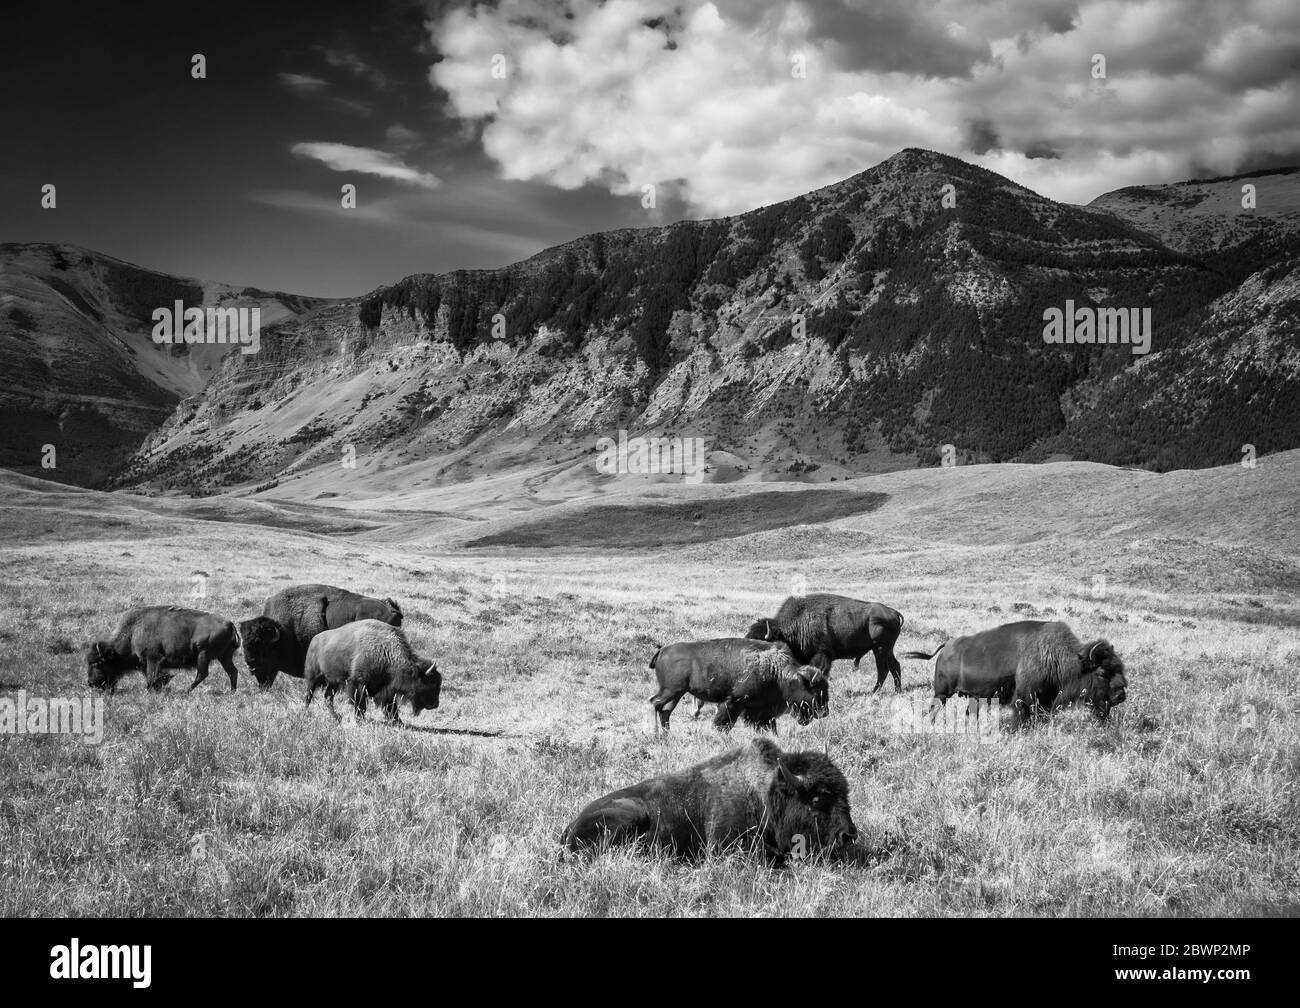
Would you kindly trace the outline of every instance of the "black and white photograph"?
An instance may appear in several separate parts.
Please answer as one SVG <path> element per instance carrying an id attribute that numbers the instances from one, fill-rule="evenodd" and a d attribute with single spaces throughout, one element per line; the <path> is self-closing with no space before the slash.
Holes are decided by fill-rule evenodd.
<path id="1" fill-rule="evenodd" d="M 289 0 L 146 2 L 5 8 L 0 216 L 0 918 L 660 918 L 1036 918 L 1040 941 L 1063 947 L 1068 926 L 1099 936 L 1068 956 L 1112 990 L 1166 980 L 1230 991 L 1253 978 L 1245 920 L 1300 916 L 1300 4 L 1287 0 Z M 162 947 L 67 926 L 26 966 L 41 977 L 148 987 Z M 916 936 L 872 947 L 912 975 L 932 961 Z M 1175 947 L 1169 920 L 1217 918 Z"/>

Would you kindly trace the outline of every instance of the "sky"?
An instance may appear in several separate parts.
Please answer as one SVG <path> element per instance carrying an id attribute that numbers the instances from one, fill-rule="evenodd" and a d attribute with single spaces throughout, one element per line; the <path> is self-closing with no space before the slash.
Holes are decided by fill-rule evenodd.
<path id="1" fill-rule="evenodd" d="M 501 266 L 589 232 L 738 213 L 795 196 L 865 170 L 907 146 L 940 151 L 989 168 L 1054 199 L 1083 203 L 1115 188 L 1300 164 L 1300 4 L 1292 0 L 1040 0 L 563 0 L 303 2 L 143 2 L 7 9 L 0 59 L 4 144 L 0 149 L 0 241 L 69 242 L 169 273 L 312 295 L 353 296 L 414 273 Z M 42 185 L 56 186 L 56 207 L 41 208 Z M 344 184 L 356 186 L 356 208 L 342 207 Z M 206 78 L 192 76 L 194 54 L 206 58 Z"/>

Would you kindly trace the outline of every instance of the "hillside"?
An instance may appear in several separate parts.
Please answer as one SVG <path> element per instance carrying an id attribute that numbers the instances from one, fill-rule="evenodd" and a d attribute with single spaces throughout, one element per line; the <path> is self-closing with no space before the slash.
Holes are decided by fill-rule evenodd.
<path id="1" fill-rule="evenodd" d="M 0 389 L 0 465 L 80 485 L 98 485 L 117 473 L 132 454 L 173 411 L 180 400 L 204 391 L 232 349 L 229 345 L 197 344 L 160 345 L 153 342 L 151 312 L 180 300 L 188 307 L 258 306 L 264 329 L 317 306 L 320 300 L 182 278 L 146 270 L 99 253 L 64 245 L 0 244 L 0 370 L 5 377 Z M 56 446 L 55 469 L 41 468 L 42 445 Z"/>
<path id="2" fill-rule="evenodd" d="M 258 526 L 299 534 L 354 539 L 378 546 L 479 554 L 532 550 L 536 554 L 657 552 L 725 565 L 747 557 L 806 570 L 806 557 L 827 553 L 826 569 L 860 559 L 878 563 L 882 554 L 925 547 L 1004 551 L 1008 569 L 1031 557 L 1044 564 L 1101 570 L 1142 561 L 1163 572 L 1192 561 L 1189 551 L 1213 550 L 1222 568 L 1244 568 L 1267 556 L 1274 584 L 1300 586 L 1300 450 L 1260 458 L 1252 470 L 1238 465 L 1158 474 L 1083 462 L 931 468 L 873 475 L 830 486 L 793 484 L 672 485 L 648 483 L 524 510 L 498 498 L 495 487 L 477 483 L 426 491 L 423 507 L 398 507 L 393 499 L 303 504 L 286 498 L 253 500 L 229 494 L 200 500 L 160 498 L 73 488 L 0 470 L 0 513 L 15 544 L 43 534 L 72 539 L 179 533 L 232 525 Z"/>
<path id="3" fill-rule="evenodd" d="M 256 355 L 159 352 L 138 320 L 143 309 L 187 289 L 184 281 L 145 273 L 143 298 L 121 279 L 125 267 L 35 246 L 9 246 L 0 324 L 18 370 L 7 403 L 19 437 L 8 441 L 11 464 L 31 466 L 32 444 L 58 443 L 96 475 L 57 475 L 153 492 L 238 493 L 332 503 L 374 500 L 419 509 L 428 494 L 468 482 L 484 483 L 521 511 L 622 488 L 592 465 L 597 441 L 617 434 L 703 438 L 707 483 L 822 482 L 935 464 L 945 443 L 962 463 L 1079 459 L 1168 470 L 1234 462 L 1248 443 L 1262 456 L 1300 445 L 1300 218 L 1294 210 L 1300 173 L 1291 168 L 1257 176 L 1259 211 L 1233 211 L 1239 179 L 1118 190 L 1083 208 L 1053 202 L 992 173 L 943 155 L 909 149 L 863 173 L 802 197 L 731 218 L 585 236 L 503 269 L 415 275 L 361 298 L 325 303 L 265 294 L 280 311 Z M 1136 356 L 1127 345 L 1045 345 L 1043 312 L 1069 301 L 1081 306 L 1152 309 L 1152 352 Z M 141 446 L 120 466 L 123 445 Z M 208 284 L 204 298 L 231 297 Z"/>
<path id="4" fill-rule="evenodd" d="M 364 298 L 332 304 L 284 325 L 255 360 L 229 360 L 204 393 L 184 402 L 117 484 L 209 493 L 235 487 L 302 499 L 411 495 L 470 480 L 502 480 L 526 507 L 600 489 L 589 456 L 598 438 L 618 433 L 705 437 L 710 482 L 831 479 L 935 463 L 940 445 L 953 444 L 961 462 L 1079 458 L 1165 469 L 1209 466 L 1235 460 L 1246 442 L 1264 454 L 1300 444 L 1300 352 L 1293 337 L 1300 285 L 1295 228 L 1281 216 L 1236 245 L 1197 255 L 1171 244 L 1138 211 L 1165 198 L 1132 189 L 1087 209 L 1057 204 L 988 171 L 928 151 L 908 150 L 842 183 L 734 218 L 588 236 L 501 270 L 413 276 Z M 1125 346 L 1047 346 L 1042 339 L 1043 311 L 1071 299 L 1081 305 L 1152 308 L 1153 353 L 1137 357 Z M 957 206 L 943 207 L 941 189 L 953 184 Z"/>
<path id="5" fill-rule="evenodd" d="M 1234 248 L 1255 239 L 1267 239 L 1274 234 L 1292 232 L 1300 228 L 1300 168 L 1290 167 L 1240 175 L 1159 185 L 1129 187 L 1107 193 L 1090 202 L 1089 207 L 1120 217 L 1149 233 L 1169 247 L 1190 254 Z M 1243 207 L 1245 185 L 1254 187 L 1254 208 Z"/>

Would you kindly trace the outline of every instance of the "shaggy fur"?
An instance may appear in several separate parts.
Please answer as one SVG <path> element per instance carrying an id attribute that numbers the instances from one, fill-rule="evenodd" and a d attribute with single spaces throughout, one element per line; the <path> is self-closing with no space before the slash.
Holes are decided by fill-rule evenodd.
<path id="1" fill-rule="evenodd" d="M 403 617 L 401 609 L 392 599 L 377 599 L 329 585 L 309 584 L 288 587 L 267 599 L 262 616 L 240 623 L 240 630 L 246 663 L 263 688 L 270 688 L 279 672 L 298 678 L 304 676 L 304 662 L 309 644 L 316 635 L 327 629 L 336 629 L 357 620 L 375 619 L 399 628 Z"/>
<path id="2" fill-rule="evenodd" d="M 1123 663 L 1108 641 L 1101 639 L 1082 644 L 1064 622 L 1020 621 L 948 641 L 933 653 L 907 652 L 904 657 L 935 659 L 933 712 L 955 694 L 980 698 L 998 698 L 1002 704 L 1013 703 L 1017 723 L 1040 712 L 1056 710 L 1079 701 L 1089 703 L 1099 718 L 1105 720 L 1111 707 L 1125 701 L 1127 682 Z"/>
<path id="3" fill-rule="evenodd" d="M 901 692 L 901 666 L 892 653 L 905 619 L 899 612 L 880 603 L 862 601 L 831 594 L 812 594 L 804 596 L 790 596 L 783 602 L 775 617 L 754 621 L 747 633 L 747 638 L 787 643 L 798 663 L 814 665 L 828 672 L 834 659 L 852 659 L 856 668 L 862 657 L 869 653 L 875 656 L 878 678 L 873 693 L 881 688 L 887 677 L 892 675 L 896 689 Z"/>
<path id="4" fill-rule="evenodd" d="M 397 704 L 402 697 L 410 701 L 416 716 L 424 709 L 437 709 L 442 678 L 432 662 L 415 654 L 401 630 L 379 620 L 368 619 L 349 623 L 340 628 L 321 632 L 309 644 L 305 661 L 306 705 L 310 706 L 316 691 L 322 687 L 331 712 L 337 717 L 333 704 L 335 692 L 345 685 L 359 719 L 364 716 L 368 699 L 373 699 L 393 721 L 398 721 Z"/>
<path id="5" fill-rule="evenodd" d="M 589 804 L 565 830 L 560 841 L 571 850 L 592 853 L 619 844 L 637 843 L 656 852 L 690 859 L 737 851 L 759 855 L 773 865 L 783 865 L 800 835 L 807 853 L 828 852 L 855 841 L 857 833 L 851 817 L 846 779 L 828 756 L 817 752 L 784 752 L 771 740 L 758 738 L 748 746 L 719 755 L 679 773 L 656 777 L 611 793 Z"/>
<path id="6" fill-rule="evenodd" d="M 655 671 L 659 690 L 650 698 L 656 731 L 669 728 L 670 716 L 682 696 L 689 693 L 701 701 L 718 704 L 714 725 L 721 730 L 728 730 L 738 717 L 761 729 L 774 730 L 776 718 L 789 712 L 802 724 L 828 713 L 829 677 L 821 669 L 796 663 L 787 645 L 739 638 L 725 638 L 698 642 L 681 642 L 658 650 L 649 662 Z"/>
<path id="7" fill-rule="evenodd" d="M 207 678 L 210 661 L 216 660 L 228 674 L 232 692 L 237 688 L 238 673 L 232 658 L 241 644 L 234 622 L 223 617 L 202 611 L 171 606 L 153 606 L 132 609 L 123 616 L 111 640 L 101 640 L 90 645 L 86 654 L 88 684 L 94 688 L 105 688 L 113 694 L 121 677 L 131 671 L 144 669 L 147 689 L 159 692 L 171 678 L 166 669 L 195 668 L 198 674 L 188 689 L 192 690 Z"/>

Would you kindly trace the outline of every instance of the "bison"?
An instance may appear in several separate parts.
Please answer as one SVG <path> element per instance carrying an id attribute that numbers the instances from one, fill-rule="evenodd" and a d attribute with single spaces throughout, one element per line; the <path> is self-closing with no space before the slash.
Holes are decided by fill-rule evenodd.
<path id="1" fill-rule="evenodd" d="M 433 661 L 415 655 L 402 630 L 380 620 L 365 619 L 317 634 L 308 646 L 304 669 L 307 689 L 306 706 L 310 705 L 316 691 L 323 687 L 331 712 L 337 717 L 333 704 L 336 691 L 345 684 L 358 718 L 364 717 L 368 699 L 373 698 L 393 722 L 400 721 L 397 710 L 398 701 L 404 696 L 411 703 L 415 717 L 425 709 L 436 709 L 439 703 L 441 676 Z"/>
<path id="2" fill-rule="evenodd" d="M 742 852 L 758 855 L 773 865 L 782 865 L 789 856 L 833 851 L 853 842 L 858 835 L 850 814 L 847 780 L 828 756 L 816 751 L 784 752 L 768 738 L 755 738 L 752 744 L 711 758 L 680 773 L 656 777 L 613 792 L 587 805 L 562 834 L 562 844 L 575 852 L 592 853 L 618 844 L 640 844 L 660 853 L 696 861 L 707 854 Z"/>
<path id="3" fill-rule="evenodd" d="M 240 623 L 240 631 L 246 663 L 262 688 L 269 688 L 280 671 L 298 679 L 304 676 L 304 663 L 309 644 L 316 635 L 327 629 L 336 629 L 357 620 L 376 619 L 395 627 L 401 627 L 403 615 L 399 605 L 391 599 L 377 599 L 328 585 L 309 584 L 288 587 L 267 599 L 262 616 Z"/>
<path id="4" fill-rule="evenodd" d="M 745 635 L 751 639 L 784 642 L 790 647 L 795 659 L 802 664 L 814 665 L 829 673 L 832 661 L 839 659 L 853 659 L 855 668 L 868 652 L 874 655 L 878 677 L 873 693 L 879 690 L 891 673 L 896 690 L 901 692 L 901 666 L 892 652 L 905 620 L 899 612 L 881 603 L 862 601 L 831 594 L 811 594 L 787 597 L 774 617 L 756 620 Z"/>
<path id="5" fill-rule="evenodd" d="M 761 729 L 774 729 L 777 716 L 791 712 L 801 725 L 828 712 L 829 676 L 821 669 L 797 663 L 786 645 L 737 638 L 678 643 L 658 649 L 648 665 L 655 671 L 659 689 L 650 699 L 654 714 L 655 731 L 669 728 L 670 716 L 682 696 L 689 692 L 699 701 L 717 703 L 714 726 L 727 731 L 738 716 Z"/>
<path id="6" fill-rule="evenodd" d="M 216 660 L 228 675 L 232 692 L 237 688 L 238 674 L 233 658 L 241 643 L 235 624 L 229 619 L 203 611 L 172 606 L 151 606 L 132 609 L 123 616 L 112 638 L 91 643 L 86 656 L 88 686 L 114 693 L 120 678 L 129 672 L 144 669 L 147 689 L 160 692 L 170 679 L 167 669 L 197 668 L 197 676 L 189 687 L 190 692 L 208 677 L 209 662 Z"/>
<path id="7" fill-rule="evenodd" d="M 954 694 L 980 698 L 998 698 L 1001 704 L 1013 703 L 1013 716 L 1017 725 L 1041 711 L 1054 711 L 1077 702 L 1088 702 L 1100 720 L 1106 720 L 1112 707 L 1125 701 L 1127 684 L 1124 664 L 1108 640 L 1100 639 L 1081 644 L 1067 625 L 1058 621 L 1020 621 L 947 641 L 931 653 L 905 652 L 907 658 L 935 659 L 932 715 Z"/>

